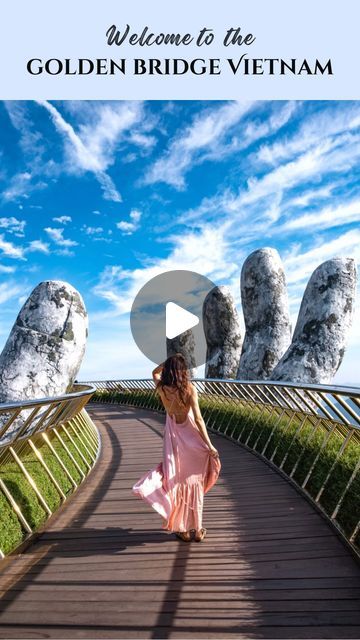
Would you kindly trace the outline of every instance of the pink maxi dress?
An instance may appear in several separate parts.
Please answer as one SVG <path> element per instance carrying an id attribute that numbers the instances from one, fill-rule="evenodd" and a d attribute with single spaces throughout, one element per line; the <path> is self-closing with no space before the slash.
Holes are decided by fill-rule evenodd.
<path id="1" fill-rule="evenodd" d="M 185 531 L 192 529 L 200 530 L 202 526 L 203 500 L 204 496 L 217 481 L 221 468 L 221 463 L 218 457 L 211 456 L 207 445 L 202 438 L 195 422 L 193 413 L 190 407 L 185 423 L 176 423 L 174 418 L 167 413 L 163 443 L 163 452 L 162 461 L 154 468 L 145 473 L 132 488 L 132 492 L 147 503 L 163 517 L 164 521 L 162 529 L 168 532 Z"/>

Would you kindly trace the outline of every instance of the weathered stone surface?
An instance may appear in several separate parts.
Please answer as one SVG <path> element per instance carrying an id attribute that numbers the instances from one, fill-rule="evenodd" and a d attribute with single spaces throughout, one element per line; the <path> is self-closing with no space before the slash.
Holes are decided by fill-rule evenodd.
<path id="1" fill-rule="evenodd" d="M 205 374 L 206 378 L 218 378 L 223 379 L 236 377 L 240 357 L 241 345 L 241 335 L 238 315 L 233 298 L 229 290 L 223 286 L 212 289 L 205 299 L 203 307 L 203 323 L 207 346 Z"/>
<path id="2" fill-rule="evenodd" d="M 293 337 L 291 344 L 273 371 L 271 376 L 272 380 L 306 383 L 330 383 L 341 363 L 345 350 L 347 338 L 353 316 L 356 285 L 356 267 L 353 259 L 338 257 L 325 262 L 314 271 L 307 285 L 302 301 Z"/>
<path id="3" fill-rule="evenodd" d="M 166 339 L 167 353 L 167 357 L 180 353 L 184 356 L 191 377 L 196 374 L 195 342 L 195 339 L 192 330 L 188 330 L 179 335 L 172 339 Z"/>
<path id="4" fill-rule="evenodd" d="M 283 266 L 278 252 L 271 248 L 263 248 L 252 252 L 244 262 L 241 273 L 241 297 L 246 331 L 237 375 L 237 379 L 250 380 L 265 379 L 270 377 L 273 369 L 288 347 L 291 339 L 291 326 L 289 314 L 286 284 Z"/>
<path id="5" fill-rule="evenodd" d="M 79 369 L 85 350 L 88 327 L 87 313 L 81 295 L 67 282 L 48 280 L 37 285 L 21 309 L 0 357 L 0 402 L 11 402 L 63 394 L 71 387 Z"/>

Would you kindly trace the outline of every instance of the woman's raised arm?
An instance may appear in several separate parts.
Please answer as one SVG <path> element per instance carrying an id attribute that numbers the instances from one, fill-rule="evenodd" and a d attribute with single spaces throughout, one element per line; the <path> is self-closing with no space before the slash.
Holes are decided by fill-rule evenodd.
<path id="1" fill-rule="evenodd" d="M 157 387 L 161 379 L 161 373 L 163 369 L 164 365 L 164 363 L 160 363 L 152 372 L 152 376 L 155 383 L 156 388 Z"/>

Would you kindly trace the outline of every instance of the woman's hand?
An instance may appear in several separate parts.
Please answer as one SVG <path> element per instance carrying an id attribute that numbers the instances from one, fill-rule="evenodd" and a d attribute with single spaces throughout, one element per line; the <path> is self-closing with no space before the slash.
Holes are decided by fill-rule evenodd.
<path id="1" fill-rule="evenodd" d="M 161 380 L 161 373 L 164 367 L 164 363 L 160 363 L 152 372 L 152 376 L 156 386 L 158 385 L 158 384 Z"/>
<path id="2" fill-rule="evenodd" d="M 163 370 L 164 366 L 164 362 L 156 366 L 152 373 L 154 374 L 159 373 Z"/>
<path id="3" fill-rule="evenodd" d="M 212 455 L 214 457 L 219 457 L 219 454 L 216 448 L 212 445 L 210 447 L 209 445 L 210 455 Z"/>

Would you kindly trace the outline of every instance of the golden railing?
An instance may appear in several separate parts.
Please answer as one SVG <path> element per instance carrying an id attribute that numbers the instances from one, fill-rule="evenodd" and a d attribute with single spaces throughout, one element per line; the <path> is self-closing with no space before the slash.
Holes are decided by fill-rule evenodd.
<path id="1" fill-rule="evenodd" d="M 202 412 L 207 428 L 249 449 L 281 474 L 315 505 L 356 553 L 360 556 L 360 389 L 349 387 L 314 385 L 304 385 L 268 381 L 200 380 L 194 378 L 193 382 L 198 390 Z M 152 380 L 131 380 L 91 381 L 98 391 L 93 397 L 94 401 L 112 402 L 155 410 L 163 411 Z"/>
<path id="2" fill-rule="evenodd" d="M 45 459 L 45 451 L 51 455 L 61 469 L 71 487 L 70 495 L 76 490 L 94 466 L 100 451 L 100 439 L 98 431 L 85 409 L 85 406 L 95 391 L 95 387 L 91 385 L 77 384 L 72 392 L 61 396 L 0 405 L 0 491 L 3 493 L 20 523 L 23 531 L 25 540 L 34 533 L 34 529 L 29 523 L 9 483 L 1 477 L 1 473 L 9 461 L 13 462 L 31 487 L 47 517 L 52 516 L 52 511 L 26 461 L 29 451 L 39 463 L 49 481 L 59 494 L 60 504 L 64 502 L 68 496 L 63 489 Z M 4 557 L 4 553 L 0 548 L 0 557 Z M 77 469 L 76 475 L 72 470 Z"/>

